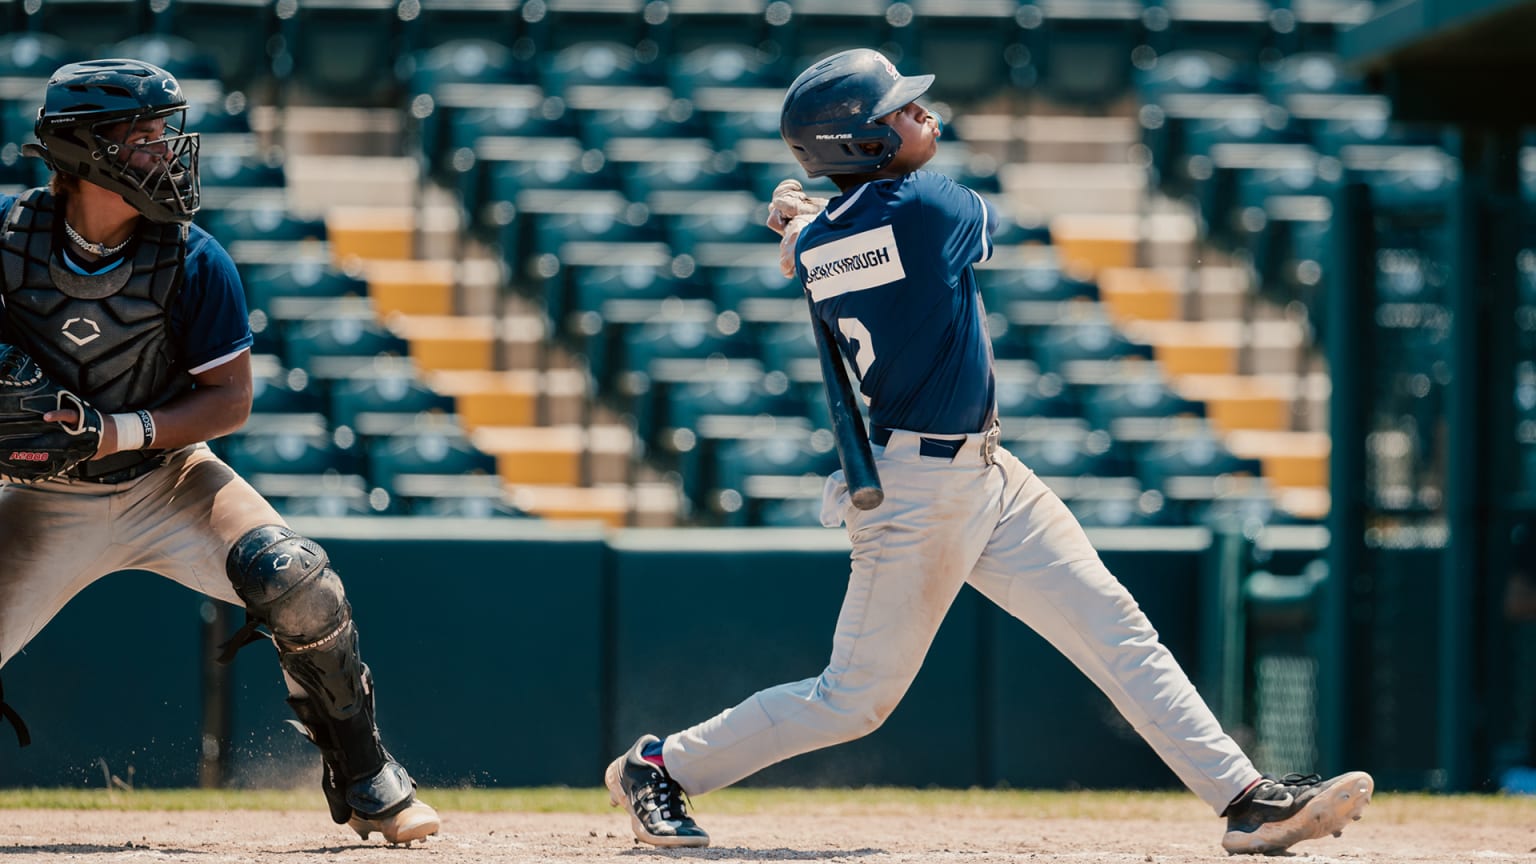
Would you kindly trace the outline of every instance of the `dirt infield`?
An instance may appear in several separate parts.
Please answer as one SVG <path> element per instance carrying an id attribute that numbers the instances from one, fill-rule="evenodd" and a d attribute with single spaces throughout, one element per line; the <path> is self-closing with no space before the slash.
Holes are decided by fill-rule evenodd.
<path id="1" fill-rule="evenodd" d="M 704 850 L 661 851 L 635 845 L 623 813 L 444 812 L 444 834 L 407 849 L 360 843 L 351 833 L 330 824 L 323 811 L 220 811 L 0 810 L 0 862 L 191 862 L 197 864 L 248 862 L 351 864 L 457 864 L 461 862 L 633 862 L 668 858 L 719 861 L 838 861 L 868 864 L 1023 862 L 1153 862 L 1173 864 L 1227 860 L 1218 845 L 1221 823 L 1190 799 L 1131 806 L 1132 818 L 1092 818 L 1092 811 L 1113 807 L 1097 803 L 1082 815 L 1039 817 L 985 807 L 840 804 L 816 807 L 813 813 L 777 803 L 754 812 L 711 813 L 706 800 L 697 814 L 716 844 Z M 1399 803 L 1381 794 L 1363 819 L 1342 836 L 1299 845 L 1293 857 L 1314 861 L 1369 862 L 1536 862 L 1536 801 L 1413 798 Z"/>

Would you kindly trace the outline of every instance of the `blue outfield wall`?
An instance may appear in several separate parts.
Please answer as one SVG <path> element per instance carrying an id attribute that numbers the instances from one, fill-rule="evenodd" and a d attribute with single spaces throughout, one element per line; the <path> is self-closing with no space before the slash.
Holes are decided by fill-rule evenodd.
<path id="1" fill-rule="evenodd" d="M 848 539 L 838 530 L 631 530 L 518 522 L 371 518 L 297 521 L 294 527 L 322 542 L 349 588 L 365 659 L 375 671 L 379 715 L 386 744 L 425 786 L 598 785 L 604 763 L 643 732 L 663 733 L 700 721 L 770 685 L 817 676 L 825 664 L 846 580 Z M 961 593 L 907 697 L 883 728 L 863 740 L 780 763 L 746 782 L 758 785 L 854 785 L 1076 787 L 1176 787 L 1176 780 L 1085 678 L 1042 639 L 968 588 Z M 100 787 L 109 772 L 146 788 L 198 784 L 209 602 L 168 580 L 133 572 L 111 576 L 81 593 L 3 673 L 6 696 L 32 727 L 34 744 L 19 751 L 0 727 L 0 786 Z M 1106 563 L 1136 595 L 1169 646 L 1198 682 L 1201 567 L 1207 566 L 1208 531 L 1183 528 L 1090 532 Z M 225 756 L 230 784 L 240 786 L 294 786 L 318 781 L 317 755 L 286 722 L 285 690 L 269 643 L 245 647 L 228 673 L 230 732 Z M 241 624 L 244 612 L 229 609 L 226 632 Z"/>

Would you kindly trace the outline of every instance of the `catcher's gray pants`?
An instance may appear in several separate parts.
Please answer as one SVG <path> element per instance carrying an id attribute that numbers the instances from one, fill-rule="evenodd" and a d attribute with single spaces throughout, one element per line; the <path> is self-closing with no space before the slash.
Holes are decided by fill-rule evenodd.
<path id="1" fill-rule="evenodd" d="M 852 508 L 839 471 L 828 481 L 822 520 L 845 523 L 852 542 L 850 581 L 835 631 L 831 660 L 821 676 L 764 690 L 709 720 L 665 738 L 663 756 L 668 771 L 683 789 L 695 795 L 723 787 L 787 757 L 864 736 L 878 727 L 894 709 L 916 675 L 942 620 L 965 582 L 1045 637 L 1108 695 L 1121 713 L 1186 785 L 1218 813 L 1260 774 L 1219 724 L 1127 590 L 1106 569 L 1068 508 L 1026 466 L 1001 447 L 988 463 L 984 434 L 969 435 L 954 460 L 920 455 L 918 434 L 896 431 L 885 447 L 874 448 L 885 493 L 884 504 L 871 512 Z"/>
<path id="2" fill-rule="evenodd" d="M 225 563 L 230 547 L 245 533 L 260 526 L 286 524 L 263 497 L 201 443 L 172 453 L 163 466 L 122 484 L 102 484 L 76 480 L 54 480 L 32 485 L 0 485 L 0 549 L 5 550 L 6 563 L 0 569 L 0 666 L 12 659 L 76 594 L 101 577 L 118 570 L 139 569 L 158 573 L 205 595 L 239 606 L 243 605 L 230 584 Z"/>

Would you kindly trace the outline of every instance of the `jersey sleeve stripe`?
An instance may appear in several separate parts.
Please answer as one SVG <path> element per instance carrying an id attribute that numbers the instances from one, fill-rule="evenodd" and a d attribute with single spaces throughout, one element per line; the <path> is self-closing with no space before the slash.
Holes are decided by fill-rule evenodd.
<path id="1" fill-rule="evenodd" d="M 982 210 L 982 227 L 981 236 L 982 252 L 976 263 L 980 263 L 989 260 L 993 253 L 993 247 L 987 225 L 988 204 L 975 190 L 968 190 L 976 199 Z"/>
<path id="2" fill-rule="evenodd" d="M 196 375 L 218 367 L 232 360 L 244 352 L 248 351 L 249 347 L 243 347 L 209 361 L 189 370 L 189 374 Z"/>

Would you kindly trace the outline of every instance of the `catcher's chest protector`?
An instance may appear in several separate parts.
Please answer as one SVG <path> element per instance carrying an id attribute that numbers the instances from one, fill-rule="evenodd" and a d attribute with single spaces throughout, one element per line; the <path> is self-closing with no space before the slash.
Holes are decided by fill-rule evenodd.
<path id="1" fill-rule="evenodd" d="M 13 206 L 0 241 L 4 296 L 11 339 L 35 358 L 54 380 L 107 413 L 154 407 L 191 386 L 191 377 L 176 365 L 167 326 L 170 306 L 181 289 L 186 230 L 182 225 L 144 223 L 136 255 L 127 263 L 101 275 L 82 276 L 57 264 L 52 249 L 57 200 L 46 188 L 27 191 Z"/>

